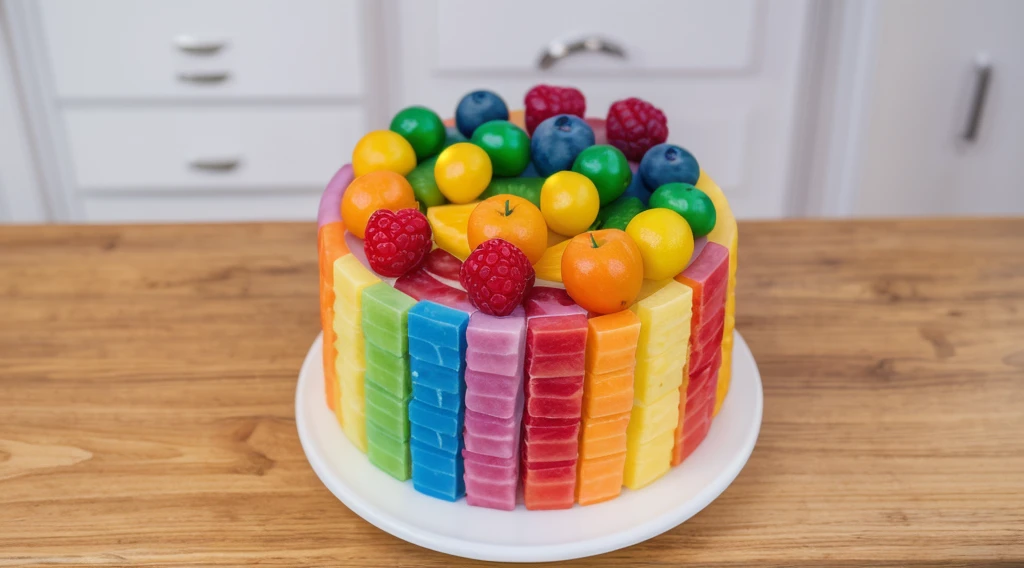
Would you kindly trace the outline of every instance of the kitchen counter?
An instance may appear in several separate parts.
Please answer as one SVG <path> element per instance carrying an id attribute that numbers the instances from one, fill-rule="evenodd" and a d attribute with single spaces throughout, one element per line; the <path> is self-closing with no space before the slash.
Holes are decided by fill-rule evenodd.
<path id="1" fill-rule="evenodd" d="M 312 224 L 0 227 L 0 564 L 368 565 L 447 566 L 463 562 L 401 541 L 360 520 L 324 488 L 303 457 L 293 418 L 295 380 L 303 358 L 319 330 L 315 228 Z M 848 565 L 870 563 L 913 565 L 1024 565 L 1024 219 L 741 223 L 737 328 L 748 342 L 763 375 L 765 401 L 762 433 L 750 461 L 730 488 L 698 516 L 667 533 L 631 548 L 581 561 L 577 565 Z"/>

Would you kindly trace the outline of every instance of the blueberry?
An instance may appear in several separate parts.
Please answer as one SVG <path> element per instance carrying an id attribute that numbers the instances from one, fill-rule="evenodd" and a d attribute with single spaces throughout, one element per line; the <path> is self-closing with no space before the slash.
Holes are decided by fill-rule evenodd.
<path id="1" fill-rule="evenodd" d="M 542 176 L 547 176 L 558 171 L 570 170 L 578 154 L 596 142 L 592 128 L 582 119 L 573 115 L 561 114 L 549 118 L 540 123 L 535 130 L 531 142 L 531 153 L 537 172 Z"/>
<path id="2" fill-rule="evenodd" d="M 636 174 L 632 176 L 630 184 L 619 200 L 623 200 L 632 197 L 639 198 L 644 205 L 647 206 L 652 195 L 651 191 L 645 187 L 640 175 Z"/>
<path id="3" fill-rule="evenodd" d="M 455 114 L 457 128 L 466 138 L 470 138 L 477 127 L 492 120 L 508 120 L 509 112 L 505 103 L 498 95 L 490 91 L 481 90 L 471 92 L 462 98 L 457 107 Z"/>
<path id="4" fill-rule="evenodd" d="M 446 127 L 446 137 L 444 145 L 444 148 L 460 142 L 467 142 L 470 140 L 462 135 L 457 128 L 453 126 Z"/>
<path id="5" fill-rule="evenodd" d="M 537 171 L 532 161 L 531 161 L 524 170 L 518 177 L 541 177 Z"/>
<path id="6" fill-rule="evenodd" d="M 667 143 L 663 143 L 650 148 L 644 155 L 640 163 L 639 172 L 648 191 L 652 192 L 663 185 L 677 182 L 695 185 L 700 175 L 700 168 L 698 162 L 690 152 L 681 147 Z"/>

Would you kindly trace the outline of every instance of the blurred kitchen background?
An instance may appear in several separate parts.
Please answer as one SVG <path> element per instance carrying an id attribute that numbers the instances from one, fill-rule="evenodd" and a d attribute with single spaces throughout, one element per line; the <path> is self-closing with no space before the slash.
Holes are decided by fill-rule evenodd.
<path id="1" fill-rule="evenodd" d="M 512 108 L 521 108 L 524 93 L 536 83 L 577 86 L 587 95 L 588 115 L 604 117 L 610 102 L 635 95 L 662 107 L 669 119 L 670 141 L 690 149 L 725 190 L 740 217 L 1024 214 L 1024 0 L 305 0 L 0 0 L 0 222 L 138 222 L 314 219 L 320 191 L 366 130 L 386 128 L 395 110 L 419 103 L 450 117 L 461 95 L 478 87 L 498 91 Z M 566 53 L 559 47 L 579 41 L 597 50 Z"/>

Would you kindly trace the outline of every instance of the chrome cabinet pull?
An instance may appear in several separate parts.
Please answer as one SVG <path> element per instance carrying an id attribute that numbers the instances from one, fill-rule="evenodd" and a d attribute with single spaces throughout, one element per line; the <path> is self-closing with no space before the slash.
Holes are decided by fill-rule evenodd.
<path id="1" fill-rule="evenodd" d="M 207 54 L 214 53 L 222 49 L 228 43 L 224 40 L 210 39 L 204 39 L 187 34 L 182 34 L 173 38 L 173 43 L 179 50 L 189 53 L 196 53 Z"/>
<path id="2" fill-rule="evenodd" d="M 240 164 L 241 160 L 238 156 L 210 156 L 208 157 L 197 157 L 190 160 L 189 165 L 195 169 L 219 171 L 227 171 L 235 168 Z"/>
<path id="3" fill-rule="evenodd" d="M 577 53 L 586 52 L 602 53 L 622 59 L 628 58 L 625 49 L 618 43 L 602 37 L 594 35 L 570 42 L 554 41 L 548 45 L 537 61 L 538 68 L 544 70 L 551 68 L 559 61 Z"/>
<path id="4" fill-rule="evenodd" d="M 974 89 L 966 123 L 962 136 L 965 141 L 973 143 L 976 139 L 980 128 L 992 73 L 991 57 L 986 52 L 981 52 L 976 55 L 974 63 Z"/>
<path id="5" fill-rule="evenodd" d="M 200 83 L 215 83 L 225 81 L 229 76 L 229 72 L 225 70 L 212 70 L 210 71 L 182 71 L 178 73 L 179 80 L 187 82 Z"/>

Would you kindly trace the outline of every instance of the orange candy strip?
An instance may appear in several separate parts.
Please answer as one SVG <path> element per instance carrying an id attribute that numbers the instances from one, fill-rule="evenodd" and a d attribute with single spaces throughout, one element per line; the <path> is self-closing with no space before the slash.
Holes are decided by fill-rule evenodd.
<path id="1" fill-rule="evenodd" d="M 318 259 L 320 278 L 320 309 L 323 334 L 323 362 L 325 382 L 325 393 L 328 404 L 332 410 L 337 411 L 340 391 L 335 366 L 337 351 L 335 346 L 336 338 L 333 328 L 334 312 L 333 269 L 334 261 L 350 252 L 345 242 L 345 228 L 343 222 L 333 222 L 321 226 L 318 231 Z"/>
<path id="2" fill-rule="evenodd" d="M 624 451 L 620 453 L 596 459 L 591 459 L 581 462 L 580 471 L 581 482 L 577 484 L 576 500 L 582 505 L 588 505 L 610 500 L 619 495 L 621 491 L 622 479 L 622 474 L 625 465 L 626 455 Z"/>
<path id="3" fill-rule="evenodd" d="M 577 470 L 576 501 L 583 505 L 593 504 L 615 498 L 621 491 L 626 457 L 627 431 L 633 403 L 633 384 L 637 345 L 640 333 L 640 320 L 633 311 L 626 310 L 611 314 L 593 317 L 588 320 L 583 410 L 580 438 L 579 466 Z"/>

